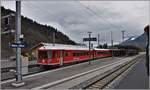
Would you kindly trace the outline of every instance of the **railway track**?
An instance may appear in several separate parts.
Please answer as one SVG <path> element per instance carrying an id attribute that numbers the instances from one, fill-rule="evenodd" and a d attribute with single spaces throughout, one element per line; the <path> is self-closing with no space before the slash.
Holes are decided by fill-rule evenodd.
<path id="1" fill-rule="evenodd" d="M 138 57 L 134 60 L 129 62 L 124 65 L 119 67 L 112 71 L 111 71 L 98 80 L 93 83 L 92 83 L 89 85 L 83 88 L 86 89 L 108 89 L 113 87 L 115 87 L 111 85 L 114 80 L 125 73 L 126 72 L 127 72 L 130 67 L 135 66 L 133 65 L 137 63 L 136 59 L 138 58 L 138 61 L 142 58 L 144 57 L 139 57 L 141 58 Z"/>
<path id="2" fill-rule="evenodd" d="M 4 68 L 1 68 L 1 73 L 9 72 L 9 70 L 14 69 L 16 68 L 14 67 L 8 67 Z M 28 68 L 31 68 L 38 67 L 40 66 L 36 64 L 34 65 L 29 65 Z"/>
<path id="3" fill-rule="evenodd" d="M 14 73 L 10 72 L 11 69 L 15 70 L 15 67 L 12 67 L 8 68 L 3 68 L 1 72 L 1 81 L 3 81 L 15 78 L 15 77 Z M 42 70 L 39 66 L 35 66 L 33 67 L 29 67 L 29 73 L 25 75 L 22 76 L 32 75 L 31 74 L 39 73 L 45 70 Z"/>

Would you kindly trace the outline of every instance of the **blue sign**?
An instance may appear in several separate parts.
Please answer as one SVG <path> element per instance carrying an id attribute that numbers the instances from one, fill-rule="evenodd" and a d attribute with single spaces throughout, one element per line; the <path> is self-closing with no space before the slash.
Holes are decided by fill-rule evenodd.
<path id="1" fill-rule="evenodd" d="M 21 48 L 25 48 L 26 46 L 26 44 L 24 43 L 11 43 L 9 46 L 12 48 L 18 48 L 16 47 Z"/>

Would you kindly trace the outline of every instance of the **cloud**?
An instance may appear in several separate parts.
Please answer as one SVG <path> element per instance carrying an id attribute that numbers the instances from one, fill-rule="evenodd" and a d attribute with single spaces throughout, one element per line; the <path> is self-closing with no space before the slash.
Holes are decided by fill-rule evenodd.
<path id="1" fill-rule="evenodd" d="M 139 35 L 143 33 L 143 29 L 149 22 L 149 6 L 148 1 L 36 1 L 22 1 L 22 15 L 26 16 L 40 23 L 45 24 L 51 25 L 55 27 L 59 30 L 68 35 L 69 37 L 77 42 L 82 42 L 82 38 L 84 37 L 88 37 L 88 31 L 92 31 L 92 35 L 93 37 L 97 37 L 98 32 L 99 33 L 101 38 L 101 42 L 99 43 L 103 43 L 107 42 L 110 43 L 110 31 L 113 31 L 113 38 L 115 43 L 120 42 L 121 42 L 121 30 L 125 30 L 125 34 L 128 36 Z M 2 1 L 2 5 L 13 10 L 15 10 L 15 2 L 9 1 Z"/>

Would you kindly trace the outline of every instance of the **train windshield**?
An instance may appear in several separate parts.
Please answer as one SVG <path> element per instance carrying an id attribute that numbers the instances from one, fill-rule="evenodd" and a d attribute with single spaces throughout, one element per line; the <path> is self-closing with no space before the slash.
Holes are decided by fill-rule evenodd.
<path id="1" fill-rule="evenodd" d="M 39 58 L 39 59 L 43 59 L 52 58 L 52 51 L 40 51 L 38 52 L 39 56 L 38 54 Z"/>

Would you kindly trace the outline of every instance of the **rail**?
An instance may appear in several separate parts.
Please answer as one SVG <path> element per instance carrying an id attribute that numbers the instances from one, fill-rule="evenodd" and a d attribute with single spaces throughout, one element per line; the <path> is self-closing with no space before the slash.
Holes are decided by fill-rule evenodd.
<path id="1" fill-rule="evenodd" d="M 98 80 L 83 88 L 86 89 L 106 89 L 107 87 L 107 89 L 113 86 L 109 85 L 117 78 L 122 75 L 123 75 L 124 72 L 128 71 L 129 68 L 133 66 L 135 65 L 133 64 L 139 63 L 136 61 L 137 57 L 135 60 L 129 62 L 124 65 L 119 67 L 112 71 L 108 73 Z M 141 59 L 137 60 L 139 61 Z"/>

